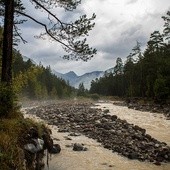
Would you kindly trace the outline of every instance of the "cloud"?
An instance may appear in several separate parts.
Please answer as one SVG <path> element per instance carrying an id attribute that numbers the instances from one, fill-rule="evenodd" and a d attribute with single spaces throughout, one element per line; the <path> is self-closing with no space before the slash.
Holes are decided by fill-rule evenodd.
<path id="1" fill-rule="evenodd" d="M 137 2 L 139 0 L 129 0 L 129 2 L 128 0 L 126 4 L 133 4 Z"/>
<path id="2" fill-rule="evenodd" d="M 41 61 L 45 66 L 51 65 L 51 68 L 63 73 L 71 70 L 76 72 L 79 75 L 88 72 L 98 70 L 106 70 L 106 69 L 114 66 L 117 57 L 121 57 L 124 61 L 126 57 L 131 51 L 136 44 L 136 40 L 142 43 L 142 49 L 144 49 L 151 33 L 156 30 L 162 31 L 164 23 L 161 17 L 170 9 L 169 0 L 126 0 L 112 1 L 114 0 L 100 0 L 86 1 L 84 0 L 77 8 L 74 12 L 65 12 L 62 8 L 53 9 L 52 12 L 54 12 L 58 18 L 62 19 L 64 22 L 73 21 L 77 19 L 81 15 L 86 14 L 89 18 L 94 12 L 97 16 L 95 22 L 96 24 L 93 30 L 89 32 L 88 42 L 91 46 L 97 48 L 98 52 L 96 56 L 88 62 L 63 60 L 60 56 L 64 56 L 64 52 L 59 44 L 54 42 L 51 43 L 47 40 L 34 39 L 34 35 L 39 35 L 43 30 L 43 28 L 31 21 L 28 22 L 21 26 L 24 38 L 30 42 L 26 45 L 20 44 L 19 48 L 24 55 L 33 59 L 38 63 Z M 47 22 L 48 15 L 40 10 L 36 10 L 28 0 L 23 0 L 29 14 L 35 17 L 42 22 L 48 23 Z"/>

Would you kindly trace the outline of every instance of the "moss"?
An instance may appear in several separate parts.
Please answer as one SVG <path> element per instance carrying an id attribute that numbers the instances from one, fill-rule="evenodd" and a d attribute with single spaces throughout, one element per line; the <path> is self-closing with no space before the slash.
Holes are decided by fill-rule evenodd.
<path id="1" fill-rule="evenodd" d="M 0 169 L 5 169 L 14 170 L 12 169 L 22 170 L 24 165 L 24 154 L 23 147 L 26 142 L 24 138 L 24 136 L 28 130 L 32 127 L 38 129 L 39 135 L 40 137 L 42 134 L 43 130 L 45 127 L 44 125 L 36 123 L 29 119 L 25 119 L 21 116 L 20 116 L 16 118 L 6 119 L 1 119 L 0 122 L 0 166 L 1 164 Z"/>

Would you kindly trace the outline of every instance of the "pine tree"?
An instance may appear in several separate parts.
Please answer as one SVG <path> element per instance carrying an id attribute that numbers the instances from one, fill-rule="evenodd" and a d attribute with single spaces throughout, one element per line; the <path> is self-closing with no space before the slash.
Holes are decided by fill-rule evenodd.
<path id="1" fill-rule="evenodd" d="M 12 83 L 12 51 L 14 42 L 13 39 L 14 34 L 13 33 L 14 29 L 18 36 L 24 43 L 26 42 L 18 31 L 17 29 L 17 25 L 25 21 L 18 21 L 14 19 L 14 16 L 18 16 L 20 15 L 35 22 L 44 28 L 45 32 L 40 34 L 39 38 L 47 35 L 53 40 L 61 44 L 64 49 L 69 55 L 64 56 L 65 59 L 76 59 L 76 60 L 80 59 L 86 61 L 93 57 L 94 54 L 96 54 L 96 49 L 90 48 L 86 41 L 86 38 L 82 39 L 81 37 L 87 36 L 89 31 L 94 27 L 93 19 L 96 17 L 94 13 L 90 19 L 86 15 L 80 16 L 80 18 L 73 22 L 66 23 L 60 20 L 55 14 L 50 11 L 51 8 L 58 7 L 62 7 L 70 11 L 74 10 L 81 1 L 82 0 L 71 0 L 67 1 L 59 0 L 46 0 L 48 1 L 40 0 L 30 0 L 30 3 L 35 6 L 37 10 L 39 9 L 44 11 L 48 14 L 49 24 L 43 23 L 32 16 L 26 13 L 25 8 L 24 8 L 21 0 L 16 1 L 14 0 L 0 0 L 0 7 L 1 11 L 0 15 L 4 15 L 4 28 L 3 41 L 2 64 L 2 70 L 1 83 L 9 90 L 10 88 L 10 93 L 5 96 L 1 95 L 0 101 L 0 105 L 4 105 L 8 104 L 6 112 L 8 114 L 12 110 L 14 105 L 13 102 L 13 98 L 11 94 L 13 94 Z"/>

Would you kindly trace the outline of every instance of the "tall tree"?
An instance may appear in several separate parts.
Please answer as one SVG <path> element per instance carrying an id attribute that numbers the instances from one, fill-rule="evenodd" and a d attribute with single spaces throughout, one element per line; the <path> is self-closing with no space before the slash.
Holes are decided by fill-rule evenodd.
<path id="1" fill-rule="evenodd" d="M 119 56 L 116 60 L 116 64 L 114 68 L 114 71 L 116 75 L 124 74 L 123 73 L 123 63 L 121 58 Z"/>
<path id="2" fill-rule="evenodd" d="M 164 45 L 163 41 L 163 37 L 160 33 L 159 31 L 153 31 L 155 32 L 151 33 L 150 40 L 148 42 L 148 48 L 150 51 L 151 52 L 159 52 Z"/>
<path id="3" fill-rule="evenodd" d="M 5 8 L 4 29 L 3 37 L 3 41 L 2 60 L 2 64 L 1 81 L 2 83 L 0 87 L 0 111 L 3 113 L 0 113 L 0 116 L 5 116 L 5 117 L 9 115 L 11 111 L 13 111 L 14 104 L 13 103 L 13 98 L 12 79 L 12 50 L 13 38 L 13 34 L 14 10 L 14 0 L 7 1 L 7 0 L 4 2 Z"/>
<path id="4" fill-rule="evenodd" d="M 162 17 L 165 22 L 164 24 L 164 28 L 163 33 L 164 31 L 164 36 L 168 41 L 169 39 L 169 44 L 170 42 L 170 10 L 169 12 L 168 10 L 167 15 Z"/>
<path id="5" fill-rule="evenodd" d="M 95 26 L 92 22 L 96 16 L 94 13 L 90 19 L 86 15 L 80 16 L 80 18 L 73 22 L 66 23 L 62 21 L 53 13 L 49 10 L 55 7 L 62 7 L 66 10 L 71 11 L 75 9 L 77 5 L 81 3 L 81 0 L 41 0 L 29 0 L 31 4 L 35 6 L 35 8 L 45 11 L 48 15 L 49 25 L 40 21 L 24 11 L 24 8 L 21 0 L 0 0 L 0 9 L 4 9 L 4 29 L 3 44 L 2 67 L 2 71 L 1 82 L 7 84 L 11 87 L 12 85 L 12 65 L 13 31 L 14 29 L 23 42 L 26 42 L 21 36 L 15 26 L 21 22 L 14 22 L 14 14 L 16 16 L 21 15 L 26 18 L 31 20 L 40 25 L 44 28 L 45 32 L 40 34 L 39 37 L 42 37 L 47 35 L 53 40 L 61 44 L 64 49 L 69 54 L 64 56 L 65 59 L 76 59 L 76 60 L 80 59 L 86 61 L 93 57 L 94 54 L 96 54 L 96 49 L 91 48 L 86 42 L 86 38 L 82 39 L 82 37 L 88 36 L 88 32 Z M 5 96 L 6 100 L 3 97 L 1 99 L 1 105 L 6 104 L 6 101 L 7 100 L 11 100 L 11 95 Z"/>
<path id="6" fill-rule="evenodd" d="M 13 35 L 13 31 L 14 13 L 14 0 L 7 1 L 7 0 L 5 2 L 5 11 L 4 26 L 3 41 L 3 45 L 2 62 L 2 74 L 1 78 L 2 82 L 4 82 L 8 84 L 8 85 L 12 83 L 12 53 Z"/>
<path id="7" fill-rule="evenodd" d="M 132 49 L 132 51 L 128 56 L 123 68 L 123 74 L 119 74 L 118 70 L 119 66 L 119 59 L 117 59 L 116 66 L 114 67 L 116 72 L 113 76 L 109 76 L 109 73 L 105 74 L 102 78 L 92 81 L 91 86 L 90 93 L 98 93 L 104 95 L 113 95 L 124 96 L 126 95 L 132 97 L 147 97 L 162 104 L 166 102 L 166 100 L 170 98 L 170 43 L 163 40 L 165 39 L 169 40 L 170 32 L 170 12 L 167 12 L 167 16 L 164 16 L 163 18 L 165 22 L 164 27 L 164 34 L 162 34 L 158 31 L 154 31 L 151 35 L 147 47 L 143 53 L 141 53 L 139 41 Z"/>
<path id="8" fill-rule="evenodd" d="M 85 94 L 85 88 L 83 83 L 80 83 L 79 86 L 77 93 L 78 96 L 84 96 Z"/>
<path id="9" fill-rule="evenodd" d="M 141 47 L 141 43 L 138 41 L 136 41 L 136 45 L 132 48 L 132 54 L 130 54 L 134 57 L 136 57 L 134 58 L 138 61 L 142 59 Z"/>

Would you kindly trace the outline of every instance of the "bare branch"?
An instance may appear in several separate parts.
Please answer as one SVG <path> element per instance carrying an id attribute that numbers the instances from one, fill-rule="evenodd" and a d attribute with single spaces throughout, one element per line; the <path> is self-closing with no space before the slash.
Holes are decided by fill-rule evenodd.
<path id="1" fill-rule="evenodd" d="M 55 16 L 57 15 L 55 15 L 51 12 L 45 7 L 41 4 L 38 2 L 36 1 L 38 0 L 31 0 L 43 9 L 50 15 L 56 19 L 60 24 L 62 28 L 62 30 L 63 30 L 67 29 L 63 26 L 65 25 L 66 26 L 70 26 L 74 28 L 76 28 L 78 27 L 74 25 L 69 23 L 65 23 L 61 21 L 58 17 Z M 51 20 L 49 16 L 48 17 L 50 20 L 51 23 Z"/>
<path id="2" fill-rule="evenodd" d="M 51 38 L 60 43 L 69 49 L 76 52 L 75 49 L 71 48 L 71 47 L 59 40 L 50 33 L 46 25 L 46 24 L 43 23 L 30 16 L 29 15 L 22 12 L 18 11 L 15 10 L 15 12 L 20 14 L 32 20 L 38 24 L 44 27 L 46 32 Z"/>
<path id="3" fill-rule="evenodd" d="M 61 19 L 59 19 L 52 13 L 46 8 L 38 2 L 35 0 L 31 0 L 43 9 L 49 14 L 52 16 L 53 16 L 61 25 L 63 29 L 63 23 L 59 20 Z"/>
<path id="4" fill-rule="evenodd" d="M 24 44 L 28 42 L 24 39 L 23 38 L 18 31 L 18 29 L 16 25 L 14 23 L 14 29 L 16 33 L 17 36 L 21 39 Z"/>
<path id="5" fill-rule="evenodd" d="M 85 15 L 80 16 L 80 18 L 74 22 L 69 23 L 65 23 L 63 22 L 45 6 L 41 4 L 41 1 L 37 0 L 31 0 L 33 4 L 34 3 L 35 3 L 37 7 L 41 9 L 42 8 L 48 15 L 48 20 L 50 21 L 49 25 L 48 25 L 21 11 L 16 10 L 15 12 L 28 18 L 40 25 L 44 27 L 45 31 L 45 32 L 40 34 L 38 37 L 43 38 L 43 36 L 47 35 L 53 39 L 53 40 L 58 42 L 62 45 L 63 49 L 70 55 L 66 55 L 62 58 L 69 58 L 73 59 L 74 57 L 77 61 L 77 59 L 81 59 L 85 61 L 93 57 L 93 54 L 96 54 L 96 49 L 90 48 L 88 44 L 86 42 L 86 38 L 82 39 L 79 38 L 81 37 L 88 36 L 88 31 L 89 31 L 93 28 L 95 24 L 90 22 L 96 17 L 94 13 L 91 18 L 87 18 L 87 16 Z"/>
<path id="6" fill-rule="evenodd" d="M 81 0 L 37 0 L 35 1 L 41 2 L 46 5 L 44 6 L 47 8 L 59 7 L 63 7 L 65 10 L 69 11 L 73 11 L 81 2 Z M 33 0 L 29 0 L 31 1 Z"/>

